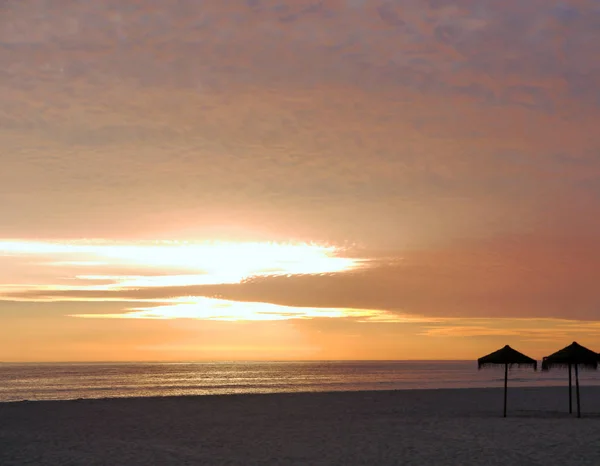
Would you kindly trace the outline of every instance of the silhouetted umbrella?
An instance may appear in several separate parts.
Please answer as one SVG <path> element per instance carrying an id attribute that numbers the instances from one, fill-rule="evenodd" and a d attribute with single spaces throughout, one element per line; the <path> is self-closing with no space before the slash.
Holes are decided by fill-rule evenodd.
<path id="1" fill-rule="evenodd" d="M 580 396 L 579 388 L 578 369 L 579 365 L 589 369 L 598 369 L 598 354 L 591 350 L 580 345 L 575 341 L 572 344 L 548 356 L 543 358 L 542 365 L 542 370 L 547 371 L 554 367 L 563 368 L 567 367 L 569 372 L 569 413 L 572 414 L 572 384 L 571 367 L 574 366 L 575 371 L 578 417 L 581 417 Z"/>
<path id="2" fill-rule="evenodd" d="M 517 365 L 518 366 L 528 366 L 533 367 L 534 370 L 537 370 L 537 361 L 515 350 L 508 345 L 507 345 L 502 348 L 481 358 L 478 359 L 478 369 L 496 366 L 504 366 L 505 370 L 504 391 L 504 417 L 506 417 L 507 407 L 507 390 L 508 370 L 509 366 Z"/>

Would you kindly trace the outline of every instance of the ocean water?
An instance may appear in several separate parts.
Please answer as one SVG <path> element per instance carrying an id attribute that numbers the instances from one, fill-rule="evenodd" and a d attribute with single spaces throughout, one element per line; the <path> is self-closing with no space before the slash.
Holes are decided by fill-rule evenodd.
<path id="1" fill-rule="evenodd" d="M 478 370 L 475 361 L 358 361 L 328 362 L 260 362 L 126 363 L 0 364 L 0 401 L 41 400 L 60 400 L 86 398 L 165 396 L 259 393 L 419 389 L 485 387 L 503 387 L 504 373 L 503 368 Z M 568 382 L 567 371 L 557 369 L 546 373 L 529 369 L 512 368 L 509 373 L 509 386 L 565 386 Z M 582 385 L 600 385 L 600 372 L 581 370 L 580 381 Z"/>

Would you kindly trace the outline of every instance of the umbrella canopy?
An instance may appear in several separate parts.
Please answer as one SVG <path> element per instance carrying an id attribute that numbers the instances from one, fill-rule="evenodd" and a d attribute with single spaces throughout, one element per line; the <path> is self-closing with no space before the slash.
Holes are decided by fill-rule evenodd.
<path id="1" fill-rule="evenodd" d="M 520 366 L 530 366 L 537 370 L 537 361 L 515 350 L 508 345 L 507 345 L 502 348 L 481 358 L 478 359 L 478 367 L 479 369 L 492 366 L 506 365 L 511 366 L 515 365 Z"/>
<path id="2" fill-rule="evenodd" d="M 599 357 L 597 353 L 576 343 L 578 342 L 573 342 L 572 344 L 548 356 L 543 358 L 542 366 L 542 370 L 546 371 L 554 367 L 560 367 L 565 368 L 573 365 L 577 365 L 592 369 L 597 369 Z"/>

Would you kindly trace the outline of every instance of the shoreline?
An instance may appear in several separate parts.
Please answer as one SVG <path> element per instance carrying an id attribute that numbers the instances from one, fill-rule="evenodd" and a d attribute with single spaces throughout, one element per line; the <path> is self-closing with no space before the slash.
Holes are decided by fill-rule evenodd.
<path id="1" fill-rule="evenodd" d="M 153 400 L 176 399 L 217 398 L 264 396 L 294 396 L 352 394 L 374 394 L 404 392 L 454 392 L 458 391 L 477 392 L 498 391 L 503 392 L 503 387 L 498 386 L 488 387 L 436 387 L 414 388 L 403 388 L 372 390 L 335 390 L 323 391 L 313 390 L 258 392 L 226 393 L 188 394 L 174 395 L 170 394 L 164 395 L 132 396 L 85 397 L 57 399 L 28 399 L 5 401 L 0 400 L 0 405 L 24 403 L 52 403 L 92 401 L 131 400 Z M 542 386 L 536 385 L 521 385 L 508 388 L 509 394 L 514 390 L 555 390 L 563 388 L 568 389 L 568 384 L 563 384 Z M 600 396 L 600 385 L 581 386 L 581 390 L 597 390 Z"/>

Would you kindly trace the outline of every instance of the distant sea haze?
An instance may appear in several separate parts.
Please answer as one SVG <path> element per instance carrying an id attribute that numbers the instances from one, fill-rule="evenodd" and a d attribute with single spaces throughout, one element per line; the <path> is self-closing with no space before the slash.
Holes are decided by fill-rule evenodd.
<path id="1" fill-rule="evenodd" d="M 320 362 L 251 362 L 145 363 L 92 363 L 0 364 L 0 401 L 45 400 L 61 400 L 87 398 L 246 394 L 253 393 L 311 392 L 375 390 L 495 387 L 503 386 L 503 369 L 485 369 L 478 372 L 475 361 L 352 361 L 336 362 L 324 361 Z M 509 377 L 509 386 L 562 386 L 567 384 L 567 371 L 556 370 L 546 373 L 529 369 L 512 368 Z M 600 385 L 600 375 L 595 371 L 582 371 L 581 383 L 587 385 Z"/>

